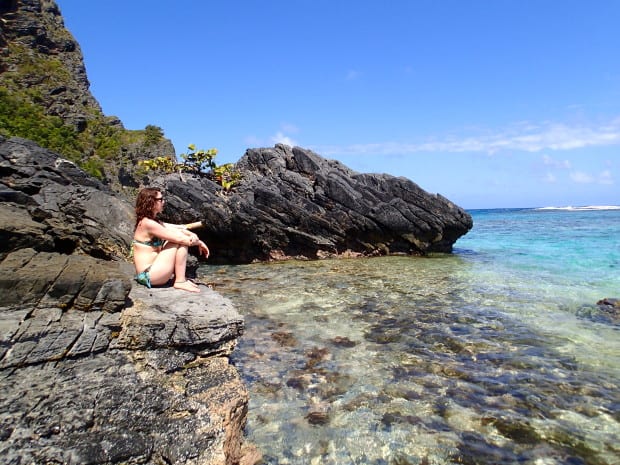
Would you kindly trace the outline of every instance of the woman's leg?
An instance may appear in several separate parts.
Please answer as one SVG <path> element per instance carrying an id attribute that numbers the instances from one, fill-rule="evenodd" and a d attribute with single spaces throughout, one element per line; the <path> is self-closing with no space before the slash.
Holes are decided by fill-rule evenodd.
<path id="1" fill-rule="evenodd" d="M 175 267 L 174 265 L 175 278 L 174 287 L 180 289 L 192 292 L 199 292 L 198 286 L 186 279 L 186 268 L 188 253 L 188 247 L 176 244 L 173 244 L 178 246 L 175 258 Z"/>
<path id="2" fill-rule="evenodd" d="M 162 285 L 169 281 L 174 272 L 175 278 L 174 287 L 193 292 L 199 292 L 199 289 L 192 283 L 186 280 L 185 274 L 186 270 L 186 265 L 188 253 L 188 248 L 179 244 L 171 243 L 167 243 L 157 256 L 150 269 L 150 277 L 152 285 Z"/>

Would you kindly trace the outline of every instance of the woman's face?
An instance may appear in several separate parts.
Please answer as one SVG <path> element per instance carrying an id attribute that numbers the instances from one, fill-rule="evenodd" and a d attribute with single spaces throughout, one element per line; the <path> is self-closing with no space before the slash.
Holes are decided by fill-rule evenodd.
<path id="1" fill-rule="evenodd" d="M 161 192 L 157 192 L 156 194 L 153 213 L 156 215 L 162 212 L 164 207 L 164 203 L 165 201 L 162 193 Z"/>

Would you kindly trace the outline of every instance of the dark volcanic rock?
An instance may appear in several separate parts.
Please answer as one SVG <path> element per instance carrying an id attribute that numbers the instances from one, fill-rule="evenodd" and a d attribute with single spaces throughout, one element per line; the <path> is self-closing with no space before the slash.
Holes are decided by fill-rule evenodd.
<path id="1" fill-rule="evenodd" d="M 106 264 L 89 256 L 57 256 L 24 249 L 15 253 L 63 263 L 59 277 L 31 276 L 36 282 L 47 281 L 47 293 L 26 309 L 18 300 L 0 303 L 0 319 L 2 330 L 2 352 L 0 356 L 0 415 L 3 421 L 0 450 L 4 463 L 85 463 L 98 464 L 131 463 L 237 463 L 243 453 L 242 431 L 246 420 L 248 394 L 235 368 L 229 364 L 228 357 L 242 331 L 244 321 L 227 300 L 204 286 L 200 297 L 170 289 L 147 290 L 137 287 L 127 296 L 131 283 L 114 261 Z M 75 273 L 70 261 L 80 259 L 92 270 L 88 279 L 64 279 L 63 275 Z M 13 271 L 5 259 L 0 265 L 0 274 L 5 277 Z M 26 279 L 27 267 L 13 282 Z"/>
<path id="2" fill-rule="evenodd" d="M 440 195 L 430 195 L 409 179 L 381 174 L 362 174 L 354 172 L 337 161 L 327 160 L 312 152 L 301 148 L 277 145 L 273 148 L 249 149 L 236 166 L 244 176 L 241 184 L 225 195 L 217 184 L 203 177 L 176 174 L 165 177 L 160 183 L 166 191 L 169 209 L 165 212 L 172 222 L 203 220 L 205 228 L 199 232 L 212 248 L 212 262 L 242 262 L 291 257 L 319 258 L 342 255 L 426 254 L 432 252 L 451 252 L 454 242 L 474 225 L 471 216 L 462 209 Z"/>
<path id="3" fill-rule="evenodd" d="M 88 120 L 92 119 L 93 112 L 102 113 L 99 104 L 90 92 L 88 80 L 80 47 L 78 43 L 66 29 L 59 9 L 55 2 L 48 0 L 28 0 L 12 1 L 2 1 L 0 7 L 0 15 L 2 22 L 0 42 L 11 43 L 13 50 L 4 50 L 4 69 L 0 69 L 0 74 L 5 71 L 11 72 L 11 78 L 21 88 L 36 88 L 40 90 L 47 109 L 46 113 L 59 116 L 66 122 L 71 124 L 79 130 L 83 130 Z M 22 66 L 35 63 L 38 56 L 61 64 L 66 72 L 53 74 L 48 68 L 46 77 L 36 73 L 14 73 Z"/>
<path id="4" fill-rule="evenodd" d="M 0 260 L 7 252 L 23 248 L 32 248 L 38 251 L 66 253 L 80 252 L 101 258 L 119 258 L 127 255 L 133 232 L 133 206 L 126 200 L 114 194 L 103 185 L 70 162 L 28 140 L 14 138 L 7 140 L 0 136 Z"/>
<path id="5" fill-rule="evenodd" d="M 147 289 L 132 283 L 133 266 L 124 260 L 133 231 L 133 209 L 129 203 L 67 161 L 29 141 L 15 138 L 8 140 L 0 137 L 0 417 L 0 455 L 3 463 L 75 463 L 108 464 L 139 463 L 212 464 L 255 463 L 261 455 L 243 440 L 249 396 L 236 369 L 229 362 L 229 357 L 243 331 L 243 319 L 229 301 L 203 285 L 201 294 L 184 293 L 170 288 Z"/>

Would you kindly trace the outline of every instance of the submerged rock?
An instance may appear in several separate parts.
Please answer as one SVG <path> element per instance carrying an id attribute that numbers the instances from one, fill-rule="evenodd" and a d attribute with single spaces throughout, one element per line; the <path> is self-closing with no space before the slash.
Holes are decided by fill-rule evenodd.
<path id="1" fill-rule="evenodd" d="M 605 298 L 597 302 L 597 306 L 601 314 L 611 322 L 615 324 L 620 324 L 620 299 L 614 298 Z"/>

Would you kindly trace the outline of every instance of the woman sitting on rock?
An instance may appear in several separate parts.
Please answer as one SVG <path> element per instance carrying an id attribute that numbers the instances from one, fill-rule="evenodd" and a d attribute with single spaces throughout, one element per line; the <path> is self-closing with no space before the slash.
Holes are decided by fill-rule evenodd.
<path id="1" fill-rule="evenodd" d="M 159 189 L 151 188 L 144 188 L 139 192 L 136 202 L 136 226 L 132 243 L 134 264 L 137 272 L 136 281 L 147 286 L 165 284 L 174 276 L 174 288 L 180 289 L 191 292 L 201 292 L 197 285 L 186 279 L 186 265 L 189 246 L 198 246 L 199 252 L 208 258 L 209 252 L 207 245 L 185 226 L 165 223 L 156 219 L 157 215 L 163 211 L 164 197 Z"/>

